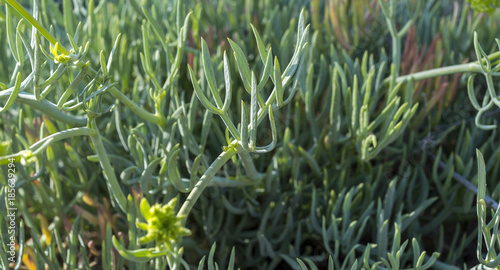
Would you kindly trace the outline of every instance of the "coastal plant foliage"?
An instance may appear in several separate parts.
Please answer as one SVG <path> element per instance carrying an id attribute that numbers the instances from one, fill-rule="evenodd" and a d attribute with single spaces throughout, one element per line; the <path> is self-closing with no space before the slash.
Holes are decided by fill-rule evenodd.
<path id="1" fill-rule="evenodd" d="M 0 269 L 463 269 L 498 269 L 500 265 L 499 209 L 500 189 L 500 126 L 500 2 L 496 0 L 361 0 L 261 1 L 211 0 L 201 1 L 123 0 L 107 1 L 59 0 L 3 0 L 0 12 L 0 220 Z"/>

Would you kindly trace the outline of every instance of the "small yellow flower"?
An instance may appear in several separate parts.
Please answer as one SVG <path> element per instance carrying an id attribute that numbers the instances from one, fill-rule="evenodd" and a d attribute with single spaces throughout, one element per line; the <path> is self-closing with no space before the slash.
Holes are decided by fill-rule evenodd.
<path id="1" fill-rule="evenodd" d="M 56 61 L 57 62 L 61 63 L 65 63 L 70 61 L 70 57 L 67 55 L 61 54 L 63 55 L 59 55 L 58 52 L 59 43 L 57 42 L 55 45 L 55 47 L 50 46 L 51 48 L 51 50 Z"/>
<path id="2" fill-rule="evenodd" d="M 146 199 L 142 198 L 140 205 L 140 210 L 147 223 L 140 222 L 136 222 L 137 227 L 148 232 L 147 234 L 139 239 L 139 243 L 142 245 L 156 240 L 157 245 L 165 245 L 168 249 L 172 249 L 172 244 L 178 241 L 179 237 L 190 235 L 190 230 L 182 226 L 181 223 L 182 217 L 177 217 L 175 209 L 177 198 L 175 198 L 165 205 L 156 204 L 152 206 L 150 206 Z"/>

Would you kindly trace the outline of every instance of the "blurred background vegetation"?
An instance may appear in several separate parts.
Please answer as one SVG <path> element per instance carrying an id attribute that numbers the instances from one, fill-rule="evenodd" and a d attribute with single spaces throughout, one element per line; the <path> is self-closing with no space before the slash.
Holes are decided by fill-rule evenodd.
<path id="1" fill-rule="evenodd" d="M 237 42 L 246 55 L 250 67 L 259 77 L 264 69 L 251 25 L 259 32 L 263 42 L 285 67 L 295 50 L 299 13 L 304 7 L 306 21 L 310 26 L 310 38 L 296 94 L 291 103 L 275 112 L 278 144 L 271 153 L 252 155 L 257 170 L 266 175 L 260 183 L 232 188 L 213 184 L 202 195 L 185 224 L 192 234 L 182 239 L 184 267 L 194 268 L 206 256 L 205 266 L 227 269 L 234 246 L 234 265 L 242 269 L 323 269 L 333 266 L 337 269 L 403 269 L 414 268 L 459 269 L 477 266 L 477 222 L 475 194 L 456 180 L 461 178 L 477 184 L 476 148 L 484 154 L 488 194 L 494 199 L 500 198 L 500 141 L 497 136 L 498 128 L 483 131 L 474 124 L 476 112 L 467 95 L 467 76 L 461 73 L 395 84 L 391 78 L 441 67 L 477 61 L 473 39 L 474 31 L 486 55 L 499 51 L 495 39 L 500 37 L 500 12 L 497 8 L 481 14 L 463 0 L 391 1 L 393 17 L 388 18 L 377 0 L 247 1 L 219 0 L 187 1 L 182 9 L 176 1 L 145 0 L 119 1 L 38 1 L 38 19 L 65 46 L 71 46 L 66 34 L 72 35 L 79 29 L 79 45 L 90 44 L 85 60 L 99 68 L 101 50 L 106 56 L 111 53 L 117 36 L 121 34 L 109 71 L 108 82 L 116 82 L 121 92 L 148 111 L 156 108 L 149 89 L 168 78 L 185 16 L 191 11 L 182 63 L 169 87 L 162 113 L 171 117 L 163 128 L 143 120 L 108 93 L 102 95 L 103 106 L 115 105 L 113 111 L 98 116 L 97 121 L 104 144 L 123 190 L 137 206 L 140 196 L 164 205 L 176 196 L 181 202 L 187 197 L 167 178 L 161 179 L 165 160 L 154 162 L 157 157 L 171 156 L 170 152 L 178 142 L 181 150 L 176 161 L 182 178 L 199 177 L 204 170 L 192 170 L 194 159 L 201 155 L 201 168 L 207 168 L 226 145 L 224 124 L 198 104 L 187 70 L 188 63 L 197 73 L 201 70 L 200 37 L 207 42 L 218 82 L 223 82 L 223 51 L 232 52 L 227 37 Z M 137 248 L 130 234 L 142 234 L 110 198 L 106 181 L 89 137 L 74 137 L 51 145 L 37 156 L 16 164 L 18 216 L 24 226 L 22 269 L 157 269 L 166 258 L 140 263 L 126 260 L 113 248 L 111 237 L 116 234 L 130 249 Z M 75 126 L 51 118 L 32 107 L 18 102 L 0 116 L 0 156 L 6 156 L 26 149 L 43 137 Z M 28 75 L 33 67 L 27 62 L 18 68 L 8 40 L 7 13 L 4 5 L 0 12 L 0 88 L 6 89 L 14 84 L 16 70 Z M 229 57 L 234 102 L 229 113 L 237 120 L 240 114 L 239 99 L 250 104 L 233 57 Z M 78 68 L 62 74 L 46 99 L 55 103 L 78 74 Z M 245 174 L 241 161 L 235 158 L 226 164 L 218 175 L 230 179 L 243 179 Z M 30 40 L 31 26 L 13 11 L 10 26 L 20 34 L 13 38 Z M 8 240 L 4 191 L 0 196 L 0 227 L 4 249 Z M 147 36 L 152 76 L 144 68 L 140 54 L 144 52 L 143 28 L 148 30 Z M 482 116 L 482 124 L 497 124 L 500 108 L 494 107 Z M 272 139 L 269 123 L 262 123 L 257 144 L 266 144 Z M 482 100 L 486 87 L 486 80 L 478 76 L 473 88 Z M 404 33 L 395 48 L 388 21 Z M 55 64 L 46 57 L 41 76 L 47 78 L 55 69 Z M 34 10 L 33 1 L 19 1 L 29 12 Z M 6 184 L 7 167 L 2 165 L 2 184 Z M 49 52 L 49 43 L 40 37 L 40 45 Z M 262 91 L 268 95 L 274 87 L 269 82 Z M 87 113 L 80 109 L 67 113 L 82 116 Z M 87 78 L 78 88 L 81 93 L 91 78 Z M 394 49 L 399 49 L 400 58 L 396 66 Z M 0 255 L 4 267 L 8 264 L 5 255 Z M 202 77 L 202 89 L 208 88 Z"/>

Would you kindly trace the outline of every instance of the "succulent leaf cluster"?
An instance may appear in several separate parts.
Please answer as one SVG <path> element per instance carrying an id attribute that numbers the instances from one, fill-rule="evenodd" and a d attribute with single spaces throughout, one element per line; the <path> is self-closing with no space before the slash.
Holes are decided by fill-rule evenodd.
<path id="1" fill-rule="evenodd" d="M 160 246 L 164 244 L 167 248 L 171 249 L 172 242 L 176 242 L 178 237 L 182 237 L 190 235 L 190 231 L 182 226 L 181 222 L 184 217 L 177 217 L 176 215 L 175 206 L 177 201 L 176 197 L 164 205 L 156 204 L 151 207 L 144 197 L 140 203 L 140 211 L 146 222 L 136 222 L 137 227 L 148 232 L 146 235 L 139 238 L 139 244 L 146 244 L 155 240 Z"/>

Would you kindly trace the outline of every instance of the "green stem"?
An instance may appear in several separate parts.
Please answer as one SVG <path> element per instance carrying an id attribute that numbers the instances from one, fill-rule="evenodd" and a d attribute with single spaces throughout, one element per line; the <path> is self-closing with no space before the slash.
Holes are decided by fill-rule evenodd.
<path id="1" fill-rule="evenodd" d="M 223 177 L 214 176 L 210 182 L 209 183 L 207 187 L 231 188 L 240 187 L 253 186 L 255 185 L 255 181 L 254 181 L 248 177 L 243 177 L 236 179 L 230 179 Z M 189 183 L 191 180 L 186 178 L 182 178 L 181 181 L 185 183 Z M 169 182 L 168 182 L 163 186 L 170 186 L 173 184 Z"/>
<path id="2" fill-rule="evenodd" d="M 423 80 L 440 76 L 444 76 L 458 73 L 469 72 L 482 72 L 481 67 L 476 63 L 468 63 L 466 64 L 456 65 L 428 70 L 423 71 L 398 77 L 395 82 L 397 83 L 409 81 L 407 80 L 412 79 L 415 81 Z M 390 82 L 390 78 L 388 78 L 383 81 L 384 86 Z"/>
<path id="3" fill-rule="evenodd" d="M 395 17 L 394 15 L 395 2 L 390 2 L 388 7 L 386 3 L 381 0 L 378 1 L 382 9 L 388 29 L 392 39 L 392 63 L 394 66 L 394 73 L 391 74 L 390 81 L 394 82 L 399 75 L 400 70 L 401 46 L 401 38 L 399 34 L 396 29 L 396 26 L 394 21 Z"/>
<path id="4" fill-rule="evenodd" d="M 236 147 L 231 147 L 227 150 L 222 152 L 217 158 L 210 166 L 205 172 L 190 193 L 178 212 L 177 217 L 183 217 L 182 223 L 185 224 L 187 217 L 195 204 L 211 180 L 224 164 L 225 164 L 236 154 L 241 150 L 241 145 L 234 146 Z"/>
<path id="5" fill-rule="evenodd" d="M 127 200 L 123 192 L 117 179 L 113 168 L 110 163 L 109 158 L 103 144 L 97 127 L 94 119 L 91 123 L 91 127 L 94 132 L 94 135 L 90 136 L 100 163 L 107 181 L 107 185 L 111 196 L 115 198 L 118 205 L 126 214 L 127 210 Z"/>
<path id="6" fill-rule="evenodd" d="M 396 79 L 399 75 L 400 71 L 401 59 L 401 42 L 400 38 L 396 35 L 395 34 L 392 38 L 392 56 L 393 60 L 392 62 L 394 66 L 394 71 L 393 78 Z M 392 36 L 392 31 L 391 34 Z"/>
<path id="7" fill-rule="evenodd" d="M 47 147 L 51 144 L 58 141 L 68 138 L 78 136 L 91 136 L 95 134 L 95 132 L 91 129 L 87 127 L 78 127 L 80 128 L 75 128 L 62 131 L 55 133 L 46 137 L 29 147 L 30 150 L 35 151 L 39 151 L 42 146 L 46 148 Z M 50 144 L 46 144 L 49 140 Z"/>
<path id="8" fill-rule="evenodd" d="M 109 91 L 112 95 L 125 105 L 131 109 L 137 115 L 145 120 L 158 125 L 163 125 L 165 121 L 158 114 L 153 114 L 143 109 L 133 102 L 127 97 L 116 87 L 112 87 Z M 58 42 L 56 38 L 22 6 L 15 0 L 6 0 L 7 3 L 13 8 L 26 20 L 40 32 L 51 44 L 55 46 Z M 65 48 L 61 43 L 59 43 L 58 50 L 64 54 L 69 56 L 70 51 Z M 87 74 L 89 77 L 93 78 L 97 75 L 97 71 L 90 67 L 89 66 Z M 81 68 L 86 64 L 81 61 L 80 60 L 76 65 Z"/>
<path id="9" fill-rule="evenodd" d="M 24 155 L 28 158 L 38 154 L 40 152 L 45 150 L 49 146 L 53 143 L 69 138 L 79 136 L 90 136 L 94 134 L 93 130 L 87 127 L 79 127 L 58 132 L 48 136 L 42 139 L 36 143 L 32 145 L 26 150 L 21 151 L 15 154 L 0 157 L 0 165 L 6 165 L 5 161 L 12 158 L 16 159 L 15 162 L 18 162 L 19 158 Z"/>
<path id="10" fill-rule="evenodd" d="M 470 72 L 481 73 L 482 71 L 478 61 L 475 62 L 444 67 L 433 69 L 423 71 L 398 77 L 396 80 L 396 83 L 408 81 L 411 77 L 415 81 L 423 80 L 440 76 L 444 76 L 459 73 Z M 491 54 L 487 57 L 491 61 L 500 57 L 500 52 L 495 53 Z M 383 80 L 383 86 L 387 86 L 390 82 L 390 77 Z"/>
<path id="11" fill-rule="evenodd" d="M 254 181 L 258 181 L 258 180 L 262 179 L 262 175 L 258 172 L 255 166 L 252 158 L 249 152 L 245 151 L 241 151 L 239 154 L 239 158 L 240 157 L 248 177 L 249 178 Z"/>
<path id="12" fill-rule="evenodd" d="M 232 121 L 226 114 L 224 111 L 220 116 L 225 124 L 229 129 L 231 133 L 235 138 L 237 140 L 241 139 L 240 138 L 240 136 L 239 132 Z"/>
<path id="13" fill-rule="evenodd" d="M 15 102 L 25 104 L 35 109 L 41 111 L 45 115 L 49 117 L 65 123 L 71 125 L 78 126 L 82 126 L 86 125 L 88 120 L 86 116 L 76 116 L 69 114 L 67 114 L 62 111 L 58 110 L 56 105 L 46 100 L 37 101 L 34 95 L 22 92 L 17 97 Z M 5 90 L 0 92 L 0 97 L 10 96 L 11 92 Z"/>

